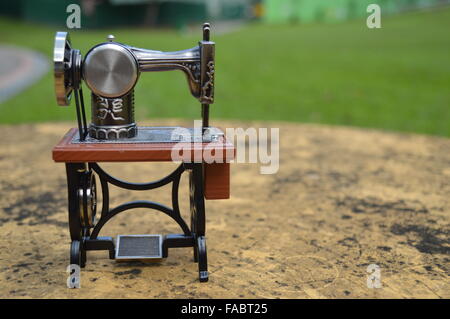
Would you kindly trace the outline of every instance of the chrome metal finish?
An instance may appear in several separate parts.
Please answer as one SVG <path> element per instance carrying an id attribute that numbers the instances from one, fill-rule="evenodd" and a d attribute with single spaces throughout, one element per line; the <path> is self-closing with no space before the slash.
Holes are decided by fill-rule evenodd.
<path id="1" fill-rule="evenodd" d="M 149 72 L 179 70 L 185 73 L 191 94 L 200 101 L 202 108 L 203 132 L 209 127 L 209 105 L 214 103 L 215 43 L 210 40 L 210 25 L 206 22 L 203 26 L 203 37 L 196 47 L 184 50 L 165 52 L 134 47 L 116 42 L 113 35 L 108 35 L 106 42 L 94 46 L 82 59 L 80 51 L 72 49 L 67 32 L 58 32 L 56 36 L 54 57 L 55 65 L 55 89 L 59 105 L 69 105 L 72 91 L 74 91 L 77 108 L 77 117 L 80 134 L 80 141 L 83 142 L 88 134 L 93 139 L 102 140 L 118 140 L 131 139 L 137 136 L 137 127 L 134 117 L 134 89 L 141 72 Z M 82 78 L 92 92 L 92 120 L 89 128 L 86 122 L 81 83 Z"/>
<path id="2" fill-rule="evenodd" d="M 103 97 L 112 98 L 119 97 L 125 95 L 131 91 L 136 83 L 139 76 L 139 71 L 138 64 L 134 55 L 124 46 L 114 42 L 110 42 L 101 44 L 93 48 L 87 54 L 83 64 L 83 76 L 88 86 L 95 94 Z"/>
<path id="3" fill-rule="evenodd" d="M 54 50 L 53 63 L 54 61 L 54 69 L 55 91 L 58 105 L 65 106 L 70 104 L 72 89 L 71 84 L 71 77 L 70 70 L 72 63 L 72 50 L 70 38 L 68 32 L 57 32 L 55 37 Z"/>
<path id="4" fill-rule="evenodd" d="M 209 104 L 213 103 L 215 62 L 214 63 L 215 55 L 214 49 L 215 43 L 208 40 L 209 41 L 201 41 L 198 46 L 185 50 L 169 52 L 150 50 L 132 47 L 128 47 L 130 51 L 134 54 L 138 62 L 140 71 L 144 72 L 155 71 L 160 71 L 181 70 L 186 74 L 191 94 L 195 97 L 199 99 L 201 103 Z M 206 38 L 209 39 L 209 25 L 205 27 Z"/>
<path id="5" fill-rule="evenodd" d="M 186 74 L 190 90 L 193 96 L 198 98 L 200 95 L 200 47 L 198 46 L 193 48 L 179 51 L 167 52 L 137 48 L 133 47 L 128 47 L 136 57 L 139 64 L 139 68 L 141 72 L 160 71 L 181 70 Z"/>
<path id="6" fill-rule="evenodd" d="M 224 134 L 220 129 L 213 127 L 207 127 L 203 134 L 196 134 L 193 128 L 169 127 L 139 127 L 135 136 L 123 140 L 121 135 L 124 128 L 106 126 L 104 127 L 95 127 L 95 130 L 87 137 L 85 141 L 80 141 L 78 134 L 74 135 L 71 144 L 112 144 L 116 143 L 125 144 L 154 143 L 177 143 L 181 142 L 192 143 L 194 142 L 201 143 L 217 142 Z M 106 139 L 103 137 L 112 131 L 115 132 L 110 134 L 120 134 L 119 139 L 110 138 Z M 100 136 L 96 136 L 95 134 L 100 134 Z M 94 129 L 91 125 L 90 129 Z"/>
<path id="7" fill-rule="evenodd" d="M 138 129 L 136 123 L 133 123 L 129 125 L 119 126 L 96 126 L 91 124 L 89 128 L 89 136 L 94 139 L 98 142 L 97 140 L 119 140 L 116 142 L 124 142 L 120 139 L 129 139 L 135 137 L 137 133 Z"/>
<path id="8" fill-rule="evenodd" d="M 137 126 L 134 119 L 134 90 L 132 90 L 127 95 L 116 98 L 107 98 L 101 97 L 93 93 L 91 95 L 91 102 L 92 110 L 91 114 L 92 118 L 92 122 L 89 128 L 89 134 L 91 137 L 103 140 L 108 139 L 112 139 L 131 138 L 135 136 L 137 131 Z"/>

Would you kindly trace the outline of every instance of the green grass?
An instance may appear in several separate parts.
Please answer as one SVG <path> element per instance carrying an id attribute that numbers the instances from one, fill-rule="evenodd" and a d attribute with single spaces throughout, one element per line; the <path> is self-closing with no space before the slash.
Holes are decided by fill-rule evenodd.
<path id="1" fill-rule="evenodd" d="M 272 25 L 253 24 L 233 33 L 212 36 L 216 43 L 216 101 L 211 110 L 212 118 L 236 118 L 250 120 L 279 120 L 347 125 L 450 136 L 450 8 L 382 18 L 382 29 L 370 30 L 365 26 L 365 20 L 326 25 Z M 142 74 L 136 89 L 136 116 L 139 121 L 145 118 L 176 117 L 199 118 L 199 104 L 190 96 L 184 74 L 176 72 Z M 75 120 L 73 104 L 70 109 L 58 107 L 54 98 L 52 74 L 48 74 L 39 82 L 20 95 L 0 105 L 0 123 L 17 123 L 42 121 Z M 92 46 L 103 41 L 108 33 L 113 33 L 118 41 L 144 48 L 167 50 L 183 49 L 194 45 L 201 34 L 181 34 L 174 31 L 138 29 L 121 29 L 117 30 L 78 31 L 71 32 L 73 46 L 85 53 Z M 25 24 L 7 20 L 0 20 L 0 41 L 32 48 L 51 56 L 55 28 Z M 85 90 L 85 100 L 90 101 Z"/>

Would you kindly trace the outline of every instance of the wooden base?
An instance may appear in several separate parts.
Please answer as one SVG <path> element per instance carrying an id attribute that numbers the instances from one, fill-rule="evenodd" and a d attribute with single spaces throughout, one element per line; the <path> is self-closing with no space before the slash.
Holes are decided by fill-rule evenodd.
<path id="1" fill-rule="evenodd" d="M 176 144 L 182 147 L 183 151 L 189 154 L 185 157 L 191 161 L 203 160 L 205 162 L 204 171 L 205 198 L 209 200 L 216 199 L 226 199 L 230 197 L 230 166 L 229 162 L 235 157 L 235 147 L 222 136 L 218 141 L 209 143 L 138 143 L 134 144 L 128 143 L 100 143 L 96 144 L 90 143 L 72 143 L 74 137 L 78 131 L 76 128 L 72 128 L 53 149 L 53 158 L 54 162 L 75 163 L 118 162 L 151 162 L 172 161 L 172 150 Z"/>
<path id="2" fill-rule="evenodd" d="M 53 160 L 56 162 L 63 162 L 67 163 L 72 162 L 116 162 L 153 161 L 172 161 L 172 150 L 176 144 L 179 144 L 185 151 L 189 152 L 191 161 L 195 160 L 196 156 L 203 155 L 203 160 L 207 162 L 213 159 L 211 154 L 217 153 L 221 155 L 222 162 L 228 162 L 234 158 L 235 154 L 235 147 L 223 137 L 216 142 L 207 143 L 126 143 L 122 144 L 118 143 L 101 143 L 95 144 L 89 143 L 71 143 L 77 132 L 77 128 L 72 128 L 53 149 Z"/>
<path id="3" fill-rule="evenodd" d="M 218 199 L 228 199 L 230 196 L 230 163 L 213 163 L 211 164 L 205 164 L 204 169 L 204 185 L 205 199 L 209 200 Z"/>

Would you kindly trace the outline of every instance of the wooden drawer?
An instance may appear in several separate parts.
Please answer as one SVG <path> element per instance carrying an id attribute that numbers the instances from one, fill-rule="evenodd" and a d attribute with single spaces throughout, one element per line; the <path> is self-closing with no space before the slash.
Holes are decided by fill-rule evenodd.
<path id="1" fill-rule="evenodd" d="M 205 181 L 204 189 L 205 199 L 209 200 L 226 199 L 230 198 L 230 163 L 213 163 L 209 164 L 204 164 L 204 175 Z"/>

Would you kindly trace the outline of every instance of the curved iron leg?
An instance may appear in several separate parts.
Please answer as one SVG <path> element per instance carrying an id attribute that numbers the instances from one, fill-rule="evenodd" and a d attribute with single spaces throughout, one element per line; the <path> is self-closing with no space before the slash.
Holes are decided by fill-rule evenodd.
<path id="1" fill-rule="evenodd" d="M 70 255 L 70 264 L 75 264 L 79 266 L 81 267 L 79 268 L 84 268 L 86 263 L 86 251 L 83 247 L 83 245 L 79 240 L 75 240 L 71 242 Z"/>
<path id="2" fill-rule="evenodd" d="M 81 223 L 78 193 L 82 176 L 87 168 L 85 163 L 66 163 L 67 172 L 69 203 L 69 224 L 71 239 L 70 262 L 84 268 L 86 261 L 86 250 L 109 250 L 110 258 L 114 259 L 115 247 L 111 237 L 97 237 L 102 226 L 115 215 L 125 210 L 136 207 L 146 207 L 156 209 L 166 213 L 177 221 L 183 230 L 184 234 L 166 235 L 163 244 L 163 255 L 167 258 L 167 250 L 171 247 L 193 247 L 194 261 L 199 263 L 199 282 L 208 282 L 207 256 L 205 232 L 205 212 L 203 163 L 182 164 L 176 171 L 160 181 L 130 186 L 130 183 L 120 182 L 122 188 L 141 190 L 157 188 L 172 181 L 172 202 L 173 210 L 157 203 L 144 201 L 130 202 L 109 210 L 109 203 L 108 180 L 101 175 L 103 198 L 103 204 L 101 218 L 96 224 L 92 232 Z M 190 171 L 189 179 L 191 222 L 191 230 L 180 216 L 178 204 L 178 190 L 181 173 L 187 169 Z M 91 162 L 89 168 L 94 167 Z"/>
<path id="3" fill-rule="evenodd" d="M 79 212 L 80 212 L 79 205 L 78 196 L 77 192 L 80 184 L 83 173 L 86 168 L 84 163 L 66 163 L 67 182 L 68 188 L 68 202 L 69 224 L 70 235 L 72 241 L 76 240 L 81 241 L 83 229 L 81 224 Z"/>
<path id="4" fill-rule="evenodd" d="M 198 250 L 196 246 L 194 246 L 193 249 L 193 256 L 194 262 L 198 262 Z"/>
<path id="5" fill-rule="evenodd" d="M 199 267 L 199 278 L 200 282 L 207 282 L 208 280 L 208 273 L 207 260 L 206 239 L 204 236 L 201 236 L 197 238 L 198 259 Z"/>
<path id="6" fill-rule="evenodd" d="M 81 253 L 80 256 L 81 254 L 80 263 L 80 267 L 83 268 L 85 267 L 87 258 L 86 251 L 82 246 L 80 253 Z"/>
<path id="7" fill-rule="evenodd" d="M 190 177 L 190 190 L 191 212 L 192 231 L 195 237 L 194 260 L 198 262 L 199 266 L 199 278 L 200 282 L 204 282 L 208 281 L 207 260 L 206 246 L 205 229 L 205 211 L 203 173 L 203 167 L 201 163 L 197 163 L 193 165 Z"/>
<path id="8" fill-rule="evenodd" d="M 80 241 L 76 240 L 73 240 L 71 244 L 70 253 L 70 264 L 75 264 L 80 266 L 81 267 L 82 260 L 81 245 Z"/>
<path id="9" fill-rule="evenodd" d="M 66 167 L 68 191 L 68 198 L 69 228 L 71 240 L 70 257 L 70 263 L 79 265 L 80 267 L 84 267 L 86 262 L 86 252 L 83 247 L 82 241 L 83 235 L 83 228 L 80 219 L 80 213 L 78 196 L 77 192 L 80 184 L 81 178 L 86 168 L 85 163 L 66 163 Z"/>
<path id="10" fill-rule="evenodd" d="M 189 192 L 190 208 L 191 216 L 190 221 L 191 231 L 194 235 L 196 232 L 196 218 L 194 194 L 195 192 L 194 180 L 192 171 L 190 171 L 189 174 Z M 196 243 L 193 247 L 193 256 L 194 262 L 198 262 L 198 249 Z"/>

